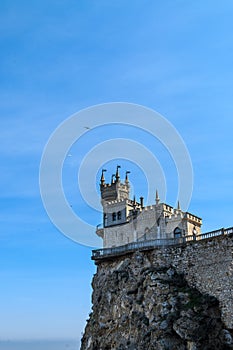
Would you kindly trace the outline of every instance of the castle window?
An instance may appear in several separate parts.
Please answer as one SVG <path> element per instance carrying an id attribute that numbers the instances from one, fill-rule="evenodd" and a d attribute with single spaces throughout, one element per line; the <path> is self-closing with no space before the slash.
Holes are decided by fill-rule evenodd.
<path id="1" fill-rule="evenodd" d="M 117 219 L 120 220 L 121 220 L 121 211 L 118 211 L 117 214 Z"/>
<path id="2" fill-rule="evenodd" d="M 174 231 L 174 238 L 178 238 L 182 236 L 182 232 L 180 228 L 178 227 L 176 227 Z"/>
<path id="3" fill-rule="evenodd" d="M 108 214 L 104 213 L 104 228 L 107 224 L 107 215 Z"/>
<path id="4" fill-rule="evenodd" d="M 114 213 L 116 212 L 112 213 L 112 221 L 116 221 L 116 213 Z"/>

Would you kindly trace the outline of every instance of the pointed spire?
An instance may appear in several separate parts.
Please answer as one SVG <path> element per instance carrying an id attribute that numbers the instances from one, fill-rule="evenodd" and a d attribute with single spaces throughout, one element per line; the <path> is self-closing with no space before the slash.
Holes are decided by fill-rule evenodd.
<path id="1" fill-rule="evenodd" d="M 178 210 L 182 210 L 180 208 L 180 203 L 178 199 L 177 208 Z"/>
<path id="2" fill-rule="evenodd" d="M 128 175 L 130 172 L 131 171 L 126 171 L 125 179 L 125 183 L 128 184 L 129 182 Z"/>
<path id="3" fill-rule="evenodd" d="M 120 178 L 119 171 L 118 169 L 122 167 L 119 165 L 117 165 L 116 173 L 115 177 L 116 175 L 116 182 L 119 182 Z"/>
<path id="4" fill-rule="evenodd" d="M 106 169 L 102 169 L 102 173 L 100 183 L 102 187 L 105 183 L 104 172 L 106 172 Z"/>
<path id="5" fill-rule="evenodd" d="M 158 195 L 158 191 L 156 188 L 156 205 L 158 205 L 160 201 L 159 194 Z"/>

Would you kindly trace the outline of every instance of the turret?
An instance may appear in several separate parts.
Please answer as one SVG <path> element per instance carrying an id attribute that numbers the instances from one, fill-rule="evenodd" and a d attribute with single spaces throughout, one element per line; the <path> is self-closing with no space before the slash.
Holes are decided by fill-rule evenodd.
<path id="1" fill-rule="evenodd" d="M 103 169 L 102 172 L 100 183 L 101 198 L 102 206 L 106 203 L 111 201 L 125 199 L 129 199 L 129 194 L 130 186 L 128 178 L 129 171 L 126 172 L 126 176 L 125 181 L 123 184 L 120 180 L 120 175 L 119 171 L 120 165 L 118 165 L 117 164 L 116 173 L 112 175 L 110 184 L 105 182 L 104 173 L 107 170 Z"/>

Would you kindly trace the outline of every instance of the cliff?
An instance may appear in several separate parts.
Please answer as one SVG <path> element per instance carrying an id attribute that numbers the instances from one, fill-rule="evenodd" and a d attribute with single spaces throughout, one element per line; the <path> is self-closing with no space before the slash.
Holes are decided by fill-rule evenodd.
<path id="1" fill-rule="evenodd" d="M 111 261 L 102 261 L 98 264 L 97 271 L 92 281 L 93 293 L 92 297 L 93 309 L 86 326 L 85 333 L 82 340 L 81 350 L 145 350 L 149 349 L 162 350 L 209 350 L 220 349 L 224 350 L 233 349 L 232 316 L 232 278 L 231 274 L 232 254 L 232 238 L 226 237 L 217 240 L 211 240 L 207 242 L 195 243 L 188 246 L 159 249 L 146 252 L 136 252 L 130 255 L 116 258 Z M 219 281 L 220 271 L 223 280 Z M 215 258 L 215 265 L 211 265 Z M 218 286 L 221 285 L 222 293 Z M 225 279 L 227 275 L 228 285 Z M 208 266 L 204 262 L 208 262 Z"/>

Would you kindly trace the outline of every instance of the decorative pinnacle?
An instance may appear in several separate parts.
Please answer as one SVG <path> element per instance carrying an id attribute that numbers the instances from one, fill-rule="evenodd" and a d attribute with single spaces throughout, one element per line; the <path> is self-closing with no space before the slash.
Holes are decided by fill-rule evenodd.
<path id="1" fill-rule="evenodd" d="M 135 212 L 137 204 L 136 203 L 136 198 L 134 194 L 133 201 L 133 208 L 134 212 Z"/>
<path id="2" fill-rule="evenodd" d="M 104 185 L 105 181 L 104 174 L 105 171 L 106 173 L 106 169 L 102 169 L 101 181 L 101 185 Z"/>
<path id="3" fill-rule="evenodd" d="M 119 170 L 118 169 L 122 167 L 119 165 L 117 165 L 116 173 L 115 177 L 116 175 L 116 181 L 117 183 L 120 179 Z"/>
<path id="4" fill-rule="evenodd" d="M 157 205 L 160 201 L 159 194 L 158 195 L 158 191 L 156 188 L 156 203 Z"/>
<path id="5" fill-rule="evenodd" d="M 178 199 L 177 208 L 178 210 L 182 210 L 180 208 L 180 203 Z"/>
<path id="6" fill-rule="evenodd" d="M 130 171 L 126 171 L 125 179 L 125 183 L 128 183 L 129 182 L 128 177 L 128 173 L 129 175 Z"/>

